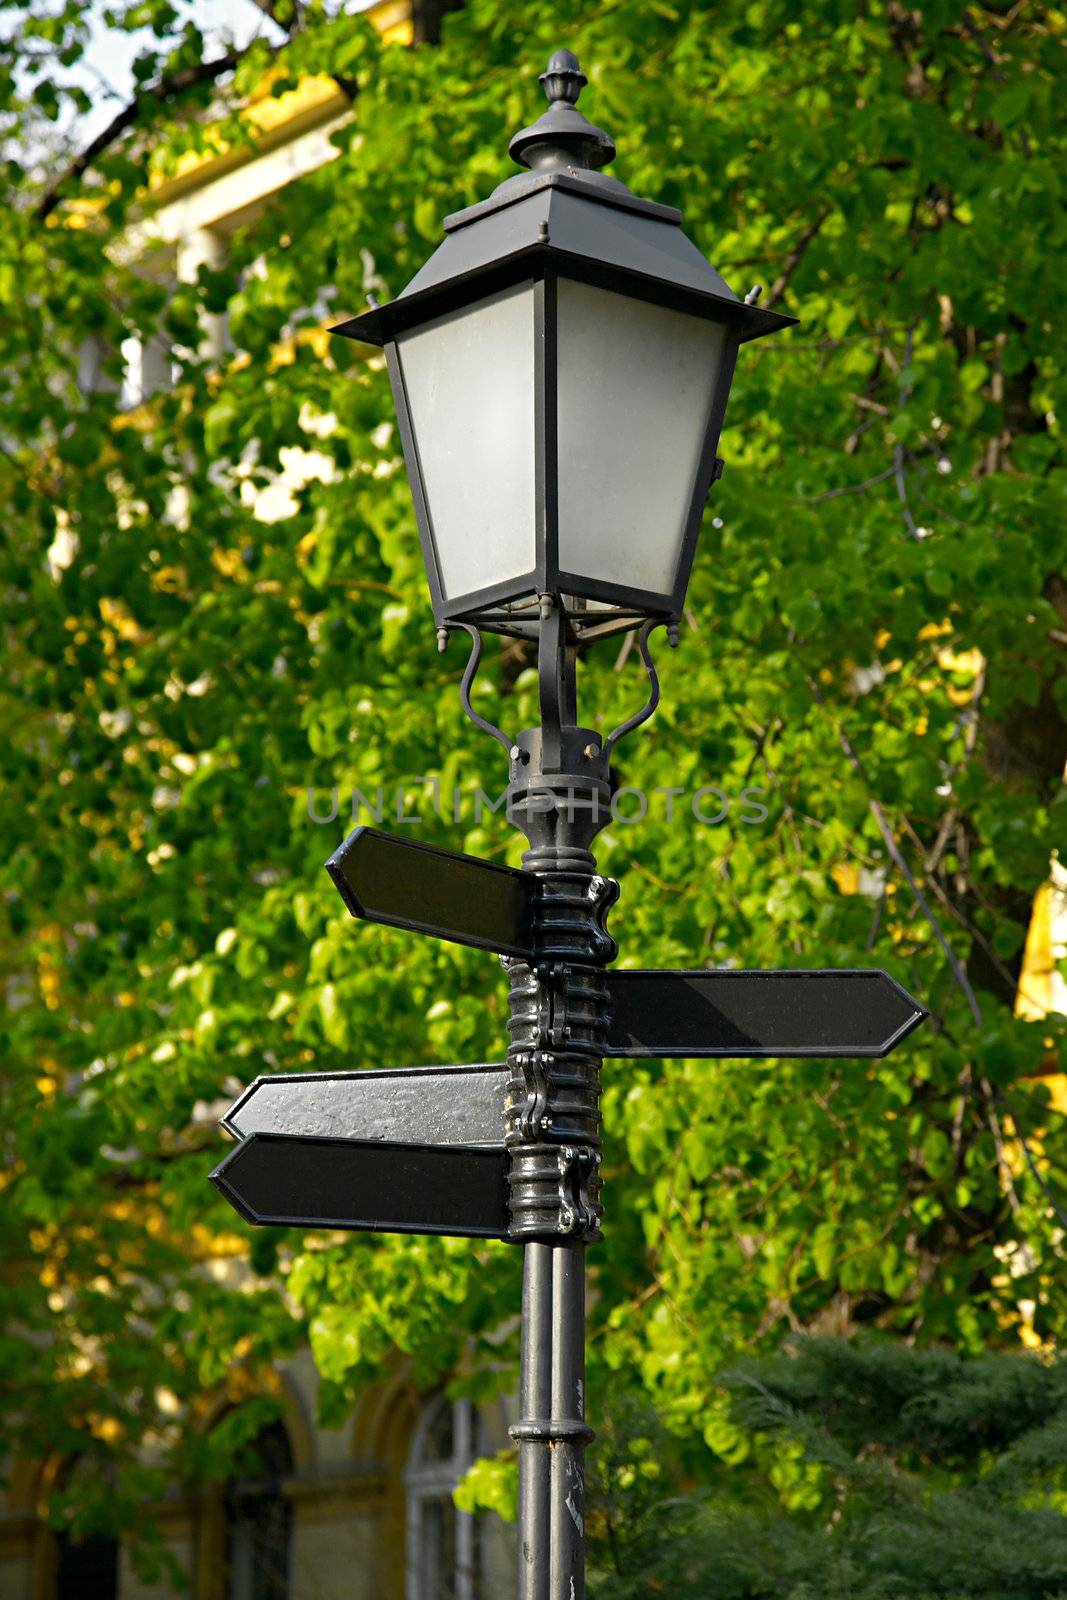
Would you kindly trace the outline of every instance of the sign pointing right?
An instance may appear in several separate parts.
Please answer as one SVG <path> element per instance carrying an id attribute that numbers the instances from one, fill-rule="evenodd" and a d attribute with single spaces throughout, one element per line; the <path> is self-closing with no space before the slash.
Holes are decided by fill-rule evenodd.
<path id="1" fill-rule="evenodd" d="M 712 970 L 619 971 L 606 974 L 612 1017 L 606 1054 L 615 1057 L 724 1057 L 729 1058 L 884 1057 L 925 1019 L 929 1012 L 883 970 L 846 969 L 842 970 Z"/>

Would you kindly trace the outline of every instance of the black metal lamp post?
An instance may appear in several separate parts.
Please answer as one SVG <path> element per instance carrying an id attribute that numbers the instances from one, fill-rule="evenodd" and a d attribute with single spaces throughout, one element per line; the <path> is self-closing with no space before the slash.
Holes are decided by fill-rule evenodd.
<path id="1" fill-rule="evenodd" d="M 466 711 L 510 751 L 509 814 L 528 836 L 524 867 L 539 879 L 532 959 L 507 958 L 511 1010 L 504 1140 L 509 1154 L 509 1237 L 525 1245 L 520 1422 L 512 1429 L 520 1454 L 519 1600 L 580 1600 L 584 1592 L 583 1450 L 591 1434 L 584 1417 L 584 1250 L 599 1235 L 600 1069 L 610 1018 L 602 969 L 616 952 L 603 920 L 618 888 L 597 874 L 590 844 L 609 816 L 608 758 L 619 738 L 653 713 L 659 694 L 647 634 L 680 616 L 706 497 L 719 469 L 717 446 L 738 347 L 795 320 L 740 300 L 682 232 L 679 211 L 641 198 L 599 170 L 615 156 L 614 142 L 575 108 L 585 78 L 573 53 L 560 50 L 541 79 L 550 103 L 540 120 L 511 139 L 510 152 L 526 171 L 507 180 L 487 200 L 445 219 L 445 241 L 396 300 L 351 319 L 333 331 L 385 347 L 442 649 L 450 629 L 462 628 L 473 641 L 462 694 Z M 636 626 L 652 689 L 647 705 L 607 737 L 577 724 L 576 653 L 582 643 Z M 468 695 L 485 631 L 537 639 L 541 722 L 512 741 L 473 712 Z"/>
<path id="2" fill-rule="evenodd" d="M 498 952 L 510 978 L 507 1063 L 259 1077 L 222 1120 L 239 1142 L 211 1178 L 250 1223 L 505 1238 L 524 1246 L 519 1445 L 519 1600 L 584 1600 L 584 1546 L 584 1251 L 600 1234 L 600 1066 L 602 1057 L 882 1057 L 902 1042 L 928 1013 L 886 973 L 876 970 L 603 971 L 617 950 L 603 923 L 618 886 L 598 874 L 590 846 L 610 815 L 609 759 L 615 744 L 654 712 L 660 690 L 647 639 L 657 624 L 673 629 L 681 611 L 738 345 L 793 321 L 738 299 L 681 232 L 679 212 L 641 199 L 599 171 L 615 148 L 575 107 L 584 78 L 572 53 L 557 51 L 543 77 L 550 111 L 511 141 L 512 155 L 530 170 L 504 182 L 488 200 L 446 220 L 447 240 L 401 295 L 334 330 L 386 347 L 442 649 L 450 629 L 463 629 L 473 642 L 460 693 L 467 714 L 509 750 L 508 814 L 529 840 L 521 871 L 357 826 L 325 865 L 354 917 Z M 582 644 L 635 627 L 651 687 L 646 705 L 605 737 L 577 722 L 576 657 Z M 540 723 L 511 739 L 473 711 L 469 697 L 485 630 L 537 640 Z"/>

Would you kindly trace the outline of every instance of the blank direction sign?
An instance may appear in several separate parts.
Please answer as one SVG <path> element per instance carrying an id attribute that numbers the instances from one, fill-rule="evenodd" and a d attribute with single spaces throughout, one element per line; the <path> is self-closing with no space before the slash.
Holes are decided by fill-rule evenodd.
<path id="1" fill-rule="evenodd" d="M 883 970 L 840 970 L 614 972 L 606 975 L 613 1015 L 606 1054 L 616 1057 L 731 1057 L 735 1058 L 884 1057 L 928 1016 L 927 1010 Z"/>
<path id="2" fill-rule="evenodd" d="M 506 955 L 528 957 L 532 955 L 533 908 L 540 888 L 535 875 L 381 832 L 371 827 L 356 827 L 325 865 L 349 911 L 358 918 L 422 933 Z"/>
<path id="3" fill-rule="evenodd" d="M 210 1177 L 220 1191 L 246 1220 L 254 1224 L 495 1238 L 506 1238 L 508 1223 L 505 1150 L 459 1146 L 431 1147 L 334 1138 L 297 1137 L 255 1132 L 240 1142 Z"/>
<path id="4" fill-rule="evenodd" d="M 502 1064 L 486 1064 L 260 1077 L 245 1091 L 222 1120 L 224 1127 L 239 1139 L 258 1133 L 329 1137 L 433 1145 L 472 1145 L 503 1146 L 504 1102 L 508 1073 Z"/>

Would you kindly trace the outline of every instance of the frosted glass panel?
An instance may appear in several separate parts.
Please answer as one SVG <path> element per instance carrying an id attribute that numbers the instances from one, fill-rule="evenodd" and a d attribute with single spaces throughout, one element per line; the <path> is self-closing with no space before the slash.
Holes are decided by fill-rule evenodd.
<path id="1" fill-rule="evenodd" d="M 525 284 L 433 321 L 398 339 L 398 352 L 410 408 L 446 598 L 464 594 L 532 570 L 535 564 L 534 385 L 534 313 L 532 285 Z"/>
<path id="2" fill-rule="evenodd" d="M 558 284 L 559 563 L 562 570 L 663 594 L 672 590 L 686 517 L 707 432 L 711 401 L 720 369 L 725 333 L 719 324 L 563 278 Z"/>

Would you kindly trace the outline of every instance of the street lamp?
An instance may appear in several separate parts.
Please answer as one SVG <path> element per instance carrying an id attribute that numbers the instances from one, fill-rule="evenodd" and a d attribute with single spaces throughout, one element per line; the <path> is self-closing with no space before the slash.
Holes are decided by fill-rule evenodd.
<path id="1" fill-rule="evenodd" d="M 466 712 L 509 751 L 508 813 L 530 841 L 522 865 L 534 886 L 530 956 L 502 956 L 511 984 L 504 1139 L 508 1160 L 508 1237 L 525 1246 L 519 1422 L 510 1430 L 519 1447 L 519 1600 L 580 1600 L 584 1593 L 583 1454 L 591 1432 L 584 1418 L 584 1250 L 600 1236 L 600 1067 L 611 1023 L 603 969 L 617 950 L 603 923 L 618 887 L 598 874 L 589 846 L 610 815 L 609 759 L 617 740 L 653 713 L 659 693 L 647 635 L 681 615 L 705 501 L 721 466 L 716 451 L 739 345 L 794 321 L 736 296 L 682 231 L 679 211 L 641 198 L 600 170 L 615 154 L 614 142 L 575 107 L 585 79 L 572 52 L 559 50 L 542 78 L 550 109 L 511 140 L 510 153 L 527 170 L 506 180 L 487 200 L 445 219 L 445 241 L 397 298 L 341 324 L 334 332 L 385 348 L 441 645 L 455 627 L 473 640 L 461 693 Z M 607 736 L 577 724 L 576 658 L 584 642 L 635 627 L 652 690 L 645 706 Z M 484 630 L 537 640 L 540 724 L 510 737 L 473 711 L 469 697 Z M 344 885 L 350 840 L 330 862 L 351 909 L 370 914 Z"/>
<path id="2" fill-rule="evenodd" d="M 679 212 L 639 198 L 600 171 L 615 147 L 574 105 L 585 79 L 570 51 L 556 51 L 543 78 L 550 110 L 510 143 L 525 172 L 504 182 L 488 200 L 446 220 L 447 240 L 397 299 L 334 330 L 386 348 L 442 648 L 455 627 L 472 638 L 460 696 L 468 716 L 509 750 L 508 814 L 529 840 L 521 871 L 357 826 L 325 865 L 354 917 L 498 952 L 509 977 L 507 1063 L 258 1078 L 223 1119 L 240 1142 L 211 1178 L 250 1222 L 503 1238 L 524 1247 L 519 1420 L 509 1429 L 519 1455 L 518 1600 L 584 1600 L 584 1447 L 593 1435 L 584 1417 L 585 1247 L 600 1237 L 600 1065 L 604 1055 L 761 1058 L 884 1056 L 924 1020 L 925 1009 L 882 971 L 603 971 L 618 951 L 604 924 L 619 888 L 598 873 L 590 845 L 610 817 L 610 755 L 622 737 L 654 713 L 660 691 L 647 637 L 680 616 L 738 345 L 794 321 L 737 298 L 681 231 Z M 607 735 L 577 724 L 576 657 L 584 643 L 632 627 L 651 683 L 648 703 Z M 540 724 L 510 737 L 474 711 L 469 695 L 486 630 L 537 640 Z"/>
<path id="3" fill-rule="evenodd" d="M 615 143 L 575 107 L 586 79 L 571 51 L 559 50 L 541 78 L 550 106 L 538 122 L 513 136 L 509 153 L 528 170 L 504 181 L 488 199 L 445 218 L 445 240 L 395 300 L 351 319 L 332 331 L 385 348 L 438 627 L 467 623 L 502 634 L 537 635 L 545 596 L 562 614 L 571 643 L 627 628 L 648 619 L 670 623 L 680 616 L 704 506 L 718 468 L 717 447 L 738 347 L 795 320 L 739 299 L 682 231 L 680 211 L 642 198 L 599 170 L 614 158 Z"/>
<path id="4" fill-rule="evenodd" d="M 504 1238 L 524 1248 L 518 1421 L 509 1429 L 519 1456 L 518 1600 L 584 1600 L 584 1446 L 593 1437 L 584 1415 L 585 1247 L 600 1238 L 600 1066 L 604 1055 L 759 1058 L 883 1056 L 924 1020 L 924 1008 L 881 971 L 604 971 L 617 952 L 604 921 L 619 889 L 598 873 L 590 845 L 610 817 L 610 757 L 620 739 L 654 713 L 659 691 L 648 634 L 680 616 L 738 347 L 794 320 L 757 307 L 758 289 L 740 301 L 681 231 L 679 212 L 639 198 L 599 170 L 615 154 L 612 140 L 575 109 L 584 78 L 572 53 L 556 51 L 543 78 L 550 110 L 510 143 L 525 172 L 504 182 L 488 200 L 445 220 L 446 240 L 396 300 L 334 330 L 386 349 L 442 649 L 452 628 L 472 638 L 460 693 L 467 716 L 502 742 L 509 754 L 508 815 L 528 837 L 521 871 L 357 826 L 325 865 L 354 917 L 498 952 L 509 977 L 507 1063 L 259 1078 L 223 1119 L 241 1142 L 211 1176 L 244 1217 L 259 1223 Z M 651 686 L 647 704 L 606 735 L 577 723 L 576 660 L 585 643 L 634 627 Z M 536 640 L 540 723 L 511 737 L 479 716 L 469 700 L 485 630 Z"/>

